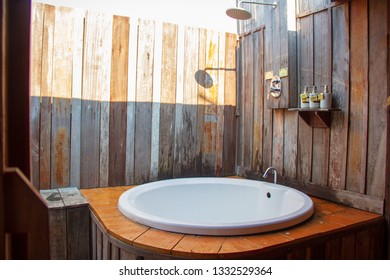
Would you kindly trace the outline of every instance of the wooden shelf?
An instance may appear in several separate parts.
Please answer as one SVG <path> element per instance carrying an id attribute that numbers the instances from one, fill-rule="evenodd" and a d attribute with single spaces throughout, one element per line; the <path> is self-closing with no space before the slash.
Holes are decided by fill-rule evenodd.
<path id="1" fill-rule="evenodd" d="M 298 111 L 299 116 L 306 122 L 309 126 L 317 128 L 329 128 L 331 123 L 331 117 L 330 113 L 334 111 L 341 111 L 341 110 L 337 108 L 325 109 L 320 109 L 300 108 L 290 108 L 287 110 L 292 111 Z"/>

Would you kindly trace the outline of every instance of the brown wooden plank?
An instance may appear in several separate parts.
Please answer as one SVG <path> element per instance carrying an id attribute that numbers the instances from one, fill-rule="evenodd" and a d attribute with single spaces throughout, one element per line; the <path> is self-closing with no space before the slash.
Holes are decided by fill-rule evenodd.
<path id="1" fill-rule="evenodd" d="M 99 186 L 104 187 L 108 186 L 109 168 L 109 139 L 110 133 L 109 129 L 110 119 L 110 79 L 107 77 L 110 77 L 112 49 L 112 36 L 113 28 L 112 26 L 113 16 L 108 14 L 102 14 L 103 17 L 101 21 L 100 31 L 102 43 L 99 45 L 101 46 L 100 53 L 101 64 L 98 72 L 99 78 L 97 81 L 97 88 L 100 98 L 100 128 L 99 151 Z"/>
<path id="2" fill-rule="evenodd" d="M 219 44 L 218 39 L 218 32 L 209 30 L 207 31 L 206 52 L 206 65 L 205 69 L 213 81 L 213 83 L 211 87 L 206 88 L 205 93 L 205 105 L 204 128 L 203 136 L 202 159 L 202 175 L 213 176 L 216 172 L 216 148 L 217 126 L 217 112 L 218 90 L 218 71 L 216 70 L 218 67 L 218 50 Z"/>
<path id="3" fill-rule="evenodd" d="M 135 115 L 136 111 L 135 109 L 137 85 L 136 87 L 137 59 L 138 31 L 138 19 L 130 20 L 129 57 L 128 84 L 127 107 L 127 119 L 126 124 L 127 128 L 126 139 L 126 171 L 125 177 L 126 185 L 130 185 L 134 184 L 134 179 L 135 153 L 134 155 L 135 147 Z"/>
<path id="4" fill-rule="evenodd" d="M 41 101 L 40 133 L 40 166 L 39 164 L 40 172 L 40 189 L 46 189 L 50 188 L 51 178 L 50 166 L 51 148 L 51 101 L 52 95 L 53 61 L 54 35 L 55 13 L 55 6 L 45 5 L 44 10 L 43 43 L 42 41 L 42 68 Z"/>
<path id="5" fill-rule="evenodd" d="M 314 59 L 313 48 L 313 16 L 309 16 L 298 20 L 300 32 L 298 34 L 298 71 L 299 89 L 303 89 L 304 86 L 313 86 L 313 80 Z M 300 118 L 298 125 L 298 162 L 297 177 L 302 180 L 309 181 L 311 180 L 312 157 L 312 128 L 310 127 Z"/>
<path id="6" fill-rule="evenodd" d="M 184 31 L 184 58 L 183 87 L 183 104 L 177 104 L 177 106 L 181 107 L 181 116 L 179 116 L 179 125 L 176 130 L 175 141 L 175 152 L 174 175 L 182 177 L 195 176 L 196 157 L 195 157 L 197 124 L 197 85 L 194 77 L 198 68 L 198 47 L 199 29 L 191 27 L 186 27 Z"/>
<path id="7" fill-rule="evenodd" d="M 388 85 L 381 82 L 386 80 L 388 71 L 386 58 L 389 54 L 388 44 L 387 40 L 388 28 L 384 23 L 389 21 L 387 11 L 388 1 L 370 1 L 368 19 L 369 17 L 369 44 L 368 48 L 369 52 L 369 73 L 368 88 L 370 96 L 369 98 L 368 119 L 368 137 L 367 160 L 367 180 L 366 193 L 380 198 L 384 198 L 385 185 L 386 179 L 386 150 L 390 148 L 386 144 L 386 134 L 389 124 L 387 121 L 387 107 L 383 106 L 388 96 Z"/>
<path id="8" fill-rule="evenodd" d="M 31 82 L 30 91 L 30 134 L 31 168 L 31 181 L 36 188 L 39 188 L 40 184 L 39 178 L 40 158 L 39 152 L 40 148 L 40 142 L 39 138 L 40 130 L 40 112 L 42 72 L 42 55 L 43 51 L 42 46 L 43 39 L 44 5 L 39 3 L 32 3 L 32 20 L 31 43 L 31 77 L 30 84 Z"/>
<path id="9" fill-rule="evenodd" d="M 366 0 L 360 0 L 350 3 L 350 67 L 351 86 L 350 99 L 350 106 L 348 148 L 347 173 L 347 189 L 355 192 L 364 193 L 366 189 L 367 137 L 368 128 L 367 124 L 368 118 L 368 85 L 366 81 L 368 81 L 368 4 Z"/>
<path id="10" fill-rule="evenodd" d="M 107 109 L 108 102 L 107 97 L 107 91 L 109 95 L 107 84 L 107 67 L 110 67 L 110 60 L 111 54 L 106 51 L 111 49 L 111 36 L 112 28 L 111 24 L 112 18 L 101 13 L 88 11 L 86 16 L 85 39 L 83 69 L 83 81 L 81 123 L 81 149 L 80 156 L 81 166 L 80 171 L 81 175 L 80 182 L 80 187 L 95 187 L 105 183 L 106 172 L 108 166 L 104 164 L 107 159 L 108 142 L 107 119 L 108 114 Z M 104 136 L 107 136 L 105 141 L 101 141 Z M 103 115 L 100 113 L 103 109 Z"/>
<path id="11" fill-rule="evenodd" d="M 128 71 L 129 33 L 130 26 L 128 17 L 113 16 L 113 28 L 111 68 L 110 102 L 110 116 L 109 155 L 109 170 L 108 185 L 112 186 L 125 184 L 126 152 L 126 140 L 127 128 L 126 124 L 127 116 L 127 97 L 128 81 L 127 83 Z"/>
<path id="12" fill-rule="evenodd" d="M 175 127 L 174 127 L 176 95 L 176 72 L 177 52 L 178 26 L 174 24 L 163 23 L 162 48 L 162 59 L 161 63 L 163 67 L 161 70 L 160 117 L 160 133 L 159 137 L 160 141 L 159 148 L 159 163 L 158 178 L 163 179 L 172 178 L 173 174 L 173 159 L 174 153 L 173 148 Z"/>
<path id="13" fill-rule="evenodd" d="M 154 49 L 154 36 L 155 22 L 148 20 L 140 20 L 139 23 L 137 69 L 136 89 L 135 136 L 135 163 L 134 170 L 136 183 L 142 183 L 149 180 L 151 159 L 151 119 L 153 84 L 153 71 Z"/>
<path id="14" fill-rule="evenodd" d="M 182 239 L 184 235 L 176 233 L 158 230 L 151 228 L 143 234 L 134 240 L 134 246 L 144 249 L 153 251 L 164 254 L 170 254 L 175 245 Z"/>
<path id="15" fill-rule="evenodd" d="M 237 75 L 236 68 L 236 34 L 226 34 L 225 49 L 225 77 L 224 94 L 225 92 L 224 101 L 224 113 L 223 158 L 223 168 L 222 175 L 225 176 L 234 175 L 235 173 L 236 127 L 236 79 Z"/>
<path id="16" fill-rule="evenodd" d="M 67 258 L 74 260 L 86 260 L 90 259 L 89 242 L 90 238 L 90 234 L 89 230 L 90 226 L 90 219 L 88 206 L 81 206 L 83 207 L 68 208 L 66 211 L 67 233 Z"/>
<path id="17" fill-rule="evenodd" d="M 69 185 L 70 172 L 69 168 L 70 164 L 70 134 L 72 85 L 73 67 L 73 40 L 68 40 L 73 37 L 73 32 L 74 12 L 72 8 L 56 7 L 55 14 L 54 46 L 53 55 L 53 72 L 52 95 L 52 119 L 51 124 L 52 128 L 51 143 L 52 150 L 51 157 L 51 188 L 68 187 Z"/>
<path id="18" fill-rule="evenodd" d="M 330 147 L 329 156 L 329 184 L 332 188 L 345 189 L 347 152 L 348 134 L 349 89 L 349 14 L 348 3 L 332 8 L 332 54 L 333 58 L 332 65 L 332 103 L 334 108 L 340 108 L 341 112 L 333 112 L 331 116 Z"/>
<path id="19" fill-rule="evenodd" d="M 283 165 L 284 163 L 283 169 L 283 173 L 286 177 L 295 178 L 297 177 L 297 162 L 298 144 L 297 139 L 298 141 L 298 120 L 299 116 L 295 112 L 285 111 L 284 114 L 284 144 L 285 142 L 284 148 Z"/>
<path id="20" fill-rule="evenodd" d="M 283 175 L 283 171 L 284 151 L 284 111 L 282 110 L 273 110 L 273 138 L 272 161 L 272 166 L 276 168 L 280 175 Z"/>
<path id="21" fill-rule="evenodd" d="M 332 43 L 330 26 L 331 28 L 331 20 L 329 11 L 325 11 L 314 15 L 314 66 L 314 84 L 317 85 L 317 89 L 321 92 L 324 85 L 330 86 L 331 80 L 331 49 Z M 312 182 L 321 185 L 328 185 L 329 154 L 330 128 L 313 128 L 313 141 L 312 164 Z"/>
<path id="22" fill-rule="evenodd" d="M 84 35 L 84 27 L 85 11 L 77 8 L 74 11 L 74 17 L 73 60 L 73 66 L 72 89 L 71 120 L 70 159 L 70 186 L 80 186 L 80 155 L 81 131 L 80 127 L 81 123 L 81 108 L 82 86 L 83 55 Z"/>
<path id="23" fill-rule="evenodd" d="M 226 39 L 226 34 L 222 32 L 219 32 L 218 51 L 218 82 L 217 105 L 217 119 L 216 142 L 216 171 L 215 176 L 222 176 L 223 164 L 223 146 L 224 138 L 223 140 L 224 126 L 224 106 L 225 100 L 224 102 L 225 92 L 224 94 L 225 88 L 225 57 L 226 49 L 225 51 Z"/>
<path id="24" fill-rule="evenodd" d="M 253 88 L 254 95 L 253 106 L 253 135 L 252 158 L 252 163 L 251 167 L 254 172 L 261 172 L 262 168 L 262 154 L 263 124 L 264 102 L 264 80 L 260 77 L 264 77 L 264 38 L 263 29 L 253 34 L 254 52 L 254 77 L 258 77 L 254 79 Z"/>
<path id="25" fill-rule="evenodd" d="M 4 170 L 4 196 L 4 203 L 5 221 L 4 228 L 12 240 L 13 235 L 17 236 L 20 235 L 23 237 L 24 246 L 18 247 L 21 249 L 16 251 L 11 247 L 9 251 L 16 253 L 14 259 L 22 255 L 22 259 L 46 260 L 50 258 L 50 253 L 49 238 L 50 234 L 49 227 L 49 217 L 48 208 L 45 202 L 38 192 L 30 183 L 27 177 L 17 168 L 8 168 Z M 12 258 L 12 255 L 7 258 Z M 29 205 L 29 207 L 24 206 Z"/>
<path id="26" fill-rule="evenodd" d="M 253 71 L 254 69 L 253 52 L 254 54 L 253 33 L 244 37 L 242 41 L 244 50 L 243 67 L 245 78 L 242 82 L 243 82 L 243 97 L 242 101 L 243 107 L 241 112 L 243 119 L 243 137 L 242 141 L 243 149 L 243 166 L 246 168 L 252 168 L 252 157 L 253 135 L 253 99 L 254 95 L 253 86 L 254 75 Z"/>
<path id="27" fill-rule="evenodd" d="M 188 258 L 195 258 L 193 257 L 204 259 L 213 259 L 217 258 L 219 250 L 224 242 L 225 237 L 200 236 L 190 235 L 185 235 L 174 247 L 172 250 L 172 255 L 177 256 Z"/>
<path id="28" fill-rule="evenodd" d="M 236 103 L 237 102 L 236 110 L 237 130 L 236 157 L 236 167 L 238 175 L 242 175 L 239 170 L 243 165 L 243 129 L 244 125 L 243 110 L 243 95 L 244 75 L 245 74 L 243 70 L 244 69 L 243 65 L 244 57 L 244 46 L 242 37 L 241 37 L 237 44 L 237 89 L 238 91 Z"/>
<path id="29" fill-rule="evenodd" d="M 202 160 L 204 129 L 205 112 L 205 108 L 206 88 L 211 86 L 208 74 L 206 70 L 206 54 L 207 34 L 207 30 L 200 27 L 199 32 L 198 60 L 199 71 L 196 72 L 199 82 L 198 81 L 197 112 L 197 127 L 196 138 L 197 136 L 196 145 L 196 173 L 201 176 L 202 173 Z"/>

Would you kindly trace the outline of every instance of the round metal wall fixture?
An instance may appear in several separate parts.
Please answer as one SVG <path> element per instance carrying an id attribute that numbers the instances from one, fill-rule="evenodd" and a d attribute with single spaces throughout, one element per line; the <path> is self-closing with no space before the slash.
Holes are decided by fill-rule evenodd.
<path id="1" fill-rule="evenodd" d="M 271 81 L 270 89 L 270 93 L 272 97 L 277 98 L 279 98 L 281 94 L 281 78 L 278 76 L 274 76 Z"/>
<path id="2" fill-rule="evenodd" d="M 238 20 L 244 20 L 249 19 L 252 17 L 251 13 L 242 8 L 237 7 L 235 8 L 230 8 L 226 10 L 226 13 L 228 16 Z"/>

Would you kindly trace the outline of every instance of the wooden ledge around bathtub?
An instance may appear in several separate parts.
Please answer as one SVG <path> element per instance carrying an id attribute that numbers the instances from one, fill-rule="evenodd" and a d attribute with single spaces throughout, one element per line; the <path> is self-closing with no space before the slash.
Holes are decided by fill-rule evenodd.
<path id="1" fill-rule="evenodd" d="M 383 222 L 383 216 L 312 197 L 315 205 L 315 212 L 310 219 L 299 225 L 285 229 L 272 232 L 252 235 L 226 237 L 222 236 L 203 236 L 175 233 L 155 229 L 134 222 L 124 216 L 117 208 L 117 202 L 121 194 L 132 187 L 115 187 L 80 190 L 89 203 L 93 215 L 108 234 L 112 237 L 130 246 L 155 253 L 176 258 L 207 259 L 231 259 L 248 258 L 266 254 L 271 251 L 304 244 L 318 244 L 321 239 L 327 239 L 331 236 L 343 235 L 346 231 L 356 232 L 360 231 L 364 232 L 365 226 L 369 231 L 374 225 L 381 230 L 374 231 L 380 236 Z M 374 243 L 366 245 L 380 251 L 382 239 L 373 237 Z M 333 245 L 335 250 L 341 250 L 340 245 L 336 241 Z M 376 251 L 375 255 L 381 257 Z M 348 252 L 346 252 L 346 256 L 348 259 Z"/>

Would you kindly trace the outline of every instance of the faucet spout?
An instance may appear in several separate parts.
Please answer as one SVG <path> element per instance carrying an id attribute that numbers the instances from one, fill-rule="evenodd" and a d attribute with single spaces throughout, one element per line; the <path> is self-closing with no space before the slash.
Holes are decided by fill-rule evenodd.
<path id="1" fill-rule="evenodd" d="M 268 167 L 263 175 L 263 178 L 267 178 L 268 174 L 271 172 L 273 172 L 274 178 L 274 182 L 276 185 L 277 181 L 277 170 L 273 167 Z"/>

